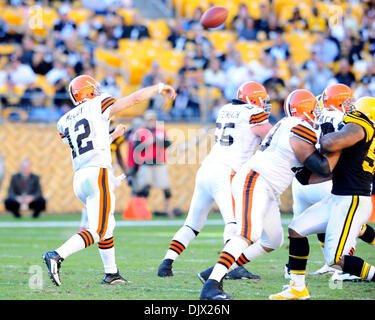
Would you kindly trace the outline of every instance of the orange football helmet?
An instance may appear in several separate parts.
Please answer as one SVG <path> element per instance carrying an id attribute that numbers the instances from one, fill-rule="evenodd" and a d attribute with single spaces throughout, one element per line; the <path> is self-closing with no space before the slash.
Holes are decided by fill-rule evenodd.
<path id="1" fill-rule="evenodd" d="M 82 75 L 74 78 L 70 83 L 68 89 L 69 94 L 72 101 L 75 106 L 89 99 L 93 99 L 100 94 L 99 85 L 97 81 L 88 75 Z"/>
<path id="2" fill-rule="evenodd" d="M 244 83 L 240 86 L 237 92 L 237 98 L 249 104 L 257 105 L 265 110 L 269 114 L 271 110 L 271 105 L 269 102 L 269 97 L 267 92 L 265 88 L 262 84 L 252 81 Z"/>
<path id="3" fill-rule="evenodd" d="M 335 84 L 326 88 L 323 93 L 323 104 L 324 108 L 346 112 L 350 111 L 354 109 L 353 98 L 352 90 L 348 86 L 344 84 Z"/>
<path id="4" fill-rule="evenodd" d="M 305 120 L 310 122 L 314 124 L 317 115 L 316 110 L 318 103 L 316 97 L 309 91 L 305 89 L 297 89 L 290 93 L 284 102 L 284 108 L 285 114 L 289 117 L 294 116 Z"/>

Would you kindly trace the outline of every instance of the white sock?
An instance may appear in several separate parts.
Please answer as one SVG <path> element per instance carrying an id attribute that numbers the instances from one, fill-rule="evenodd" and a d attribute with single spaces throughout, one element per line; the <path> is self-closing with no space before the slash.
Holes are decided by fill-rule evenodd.
<path id="1" fill-rule="evenodd" d="M 252 244 L 243 251 L 243 253 L 242 253 L 249 262 L 254 260 L 259 257 L 267 253 L 266 249 L 265 251 L 264 249 L 260 243 L 260 241 L 258 241 L 253 244 Z M 239 266 L 236 262 L 231 266 L 230 270 L 233 270 L 239 267 Z"/>
<path id="2" fill-rule="evenodd" d="M 117 267 L 115 260 L 115 247 L 111 247 L 113 248 L 105 249 L 100 249 L 99 247 L 99 251 L 104 267 L 104 272 L 107 273 L 117 273 L 118 270 Z"/>
<path id="3" fill-rule="evenodd" d="M 219 259 L 214 268 L 209 278 L 220 282 L 225 275 L 228 271 L 231 266 L 238 258 L 241 254 L 248 246 L 248 242 L 243 238 L 239 236 L 235 236 L 227 243 L 223 249 Z"/>
<path id="4" fill-rule="evenodd" d="M 303 289 L 305 286 L 305 274 L 296 274 L 291 272 L 290 277 L 291 275 L 291 281 L 295 283 L 295 287 L 299 290 L 299 289 Z"/>
<path id="5" fill-rule="evenodd" d="M 190 228 L 184 225 L 178 230 L 173 238 L 165 256 L 164 259 L 169 259 L 173 260 L 173 261 L 177 259 L 179 255 L 183 252 L 190 243 L 196 236 L 196 233 Z"/>
<path id="6" fill-rule="evenodd" d="M 85 243 L 81 236 L 79 234 L 75 234 L 69 239 L 61 246 L 57 249 L 55 250 L 59 255 L 61 258 L 65 259 L 72 254 L 77 252 L 85 248 Z"/>

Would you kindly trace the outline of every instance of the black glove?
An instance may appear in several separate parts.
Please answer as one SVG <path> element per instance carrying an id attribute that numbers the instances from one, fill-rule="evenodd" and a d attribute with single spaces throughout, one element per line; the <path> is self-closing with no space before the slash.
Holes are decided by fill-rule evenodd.
<path id="1" fill-rule="evenodd" d="M 299 168 L 294 167 L 291 169 L 295 174 L 295 176 L 298 181 L 303 185 L 307 185 L 309 184 L 309 180 L 312 173 L 308 168 L 304 167 L 297 167 Z"/>
<path id="2" fill-rule="evenodd" d="M 325 122 L 320 125 L 323 136 L 324 135 L 335 131 L 333 124 L 330 122 Z"/>

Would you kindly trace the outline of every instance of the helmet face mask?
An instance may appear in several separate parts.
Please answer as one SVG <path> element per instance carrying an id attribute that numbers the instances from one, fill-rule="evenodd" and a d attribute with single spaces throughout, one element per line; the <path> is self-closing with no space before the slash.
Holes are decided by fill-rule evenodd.
<path id="1" fill-rule="evenodd" d="M 343 84 L 335 84 L 326 88 L 322 94 L 323 98 L 323 104 L 324 108 L 331 110 L 339 111 L 344 113 L 353 111 L 354 109 L 353 98 L 351 89 L 347 86 Z"/>

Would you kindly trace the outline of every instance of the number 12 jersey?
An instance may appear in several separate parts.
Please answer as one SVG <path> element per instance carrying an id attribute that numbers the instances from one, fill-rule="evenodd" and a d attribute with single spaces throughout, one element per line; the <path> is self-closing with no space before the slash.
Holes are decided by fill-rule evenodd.
<path id="1" fill-rule="evenodd" d="M 60 118 L 57 124 L 58 130 L 63 141 L 70 146 L 73 165 L 73 170 L 76 171 L 80 169 L 90 167 L 111 168 L 112 164 L 110 145 L 110 140 L 109 127 L 110 121 L 109 116 L 111 107 L 116 99 L 106 94 L 102 94 L 81 104 L 80 104 Z"/>

